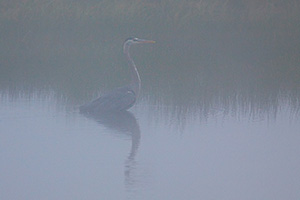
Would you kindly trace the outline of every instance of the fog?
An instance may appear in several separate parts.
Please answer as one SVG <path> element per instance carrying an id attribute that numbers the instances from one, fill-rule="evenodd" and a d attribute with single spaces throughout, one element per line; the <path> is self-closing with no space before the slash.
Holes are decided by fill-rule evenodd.
<path id="1" fill-rule="evenodd" d="M 88 1 L 84 4 L 76 1 L 15 1 L 1 1 L 0 33 L 0 199 L 229 199 L 300 199 L 300 172 L 300 137 L 299 133 L 300 89 L 299 53 L 300 49 L 297 2 L 291 0 L 283 4 L 276 1 L 261 2 L 207 1 L 127 1 L 121 2 L 99 1 Z M 79 106 L 114 88 L 127 84 L 130 80 L 130 74 L 122 48 L 123 43 L 129 36 L 155 40 L 156 44 L 135 46 L 131 48 L 131 54 L 139 70 L 142 82 L 141 94 L 133 107 L 128 111 L 115 114 L 97 115 L 82 114 L 78 111 Z"/>

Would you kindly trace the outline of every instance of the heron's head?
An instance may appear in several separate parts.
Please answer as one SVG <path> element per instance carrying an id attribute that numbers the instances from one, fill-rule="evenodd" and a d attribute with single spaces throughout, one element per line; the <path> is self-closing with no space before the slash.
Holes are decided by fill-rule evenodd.
<path id="1" fill-rule="evenodd" d="M 129 47 L 134 44 L 141 44 L 150 43 L 154 43 L 156 42 L 152 40 L 148 40 L 136 38 L 128 38 L 124 43 L 123 47 L 124 53 L 129 50 Z"/>

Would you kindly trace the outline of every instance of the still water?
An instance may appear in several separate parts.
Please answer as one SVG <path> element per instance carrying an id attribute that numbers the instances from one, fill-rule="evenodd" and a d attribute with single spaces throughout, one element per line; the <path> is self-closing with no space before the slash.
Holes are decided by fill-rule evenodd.
<path id="1" fill-rule="evenodd" d="M 184 112 L 161 105 L 151 105 L 145 98 L 129 111 L 117 115 L 99 116 L 84 116 L 77 111 L 76 107 L 58 99 L 53 91 L 44 91 L 34 92 L 29 95 L 21 92 L 13 94 L 6 91 L 1 93 L 0 142 L 1 155 L 0 176 L 0 199 L 279 199 L 298 199 L 300 195 L 300 149 L 299 120 L 288 104 L 282 103 L 276 115 L 255 117 L 244 114 L 229 114 L 218 108 L 212 109 L 204 118 L 194 112 Z"/>

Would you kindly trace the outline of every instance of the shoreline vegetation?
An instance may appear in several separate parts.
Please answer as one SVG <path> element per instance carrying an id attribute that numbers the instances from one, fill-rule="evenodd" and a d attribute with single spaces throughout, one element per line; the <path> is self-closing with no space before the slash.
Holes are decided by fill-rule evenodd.
<path id="1" fill-rule="evenodd" d="M 84 1 L 74 0 L 2 0 L 0 4 L 0 50 L 1 68 L 0 81 L 2 89 L 11 84 L 20 85 L 48 85 L 71 98 L 78 99 L 83 96 L 89 99 L 99 89 L 99 85 L 108 88 L 119 86 L 127 81 L 128 72 L 122 56 L 121 46 L 126 37 L 133 36 L 156 40 L 155 46 L 133 51 L 137 64 L 150 67 L 139 68 L 143 81 L 143 92 L 152 94 L 154 99 L 162 99 L 166 102 L 177 101 L 173 104 L 208 103 L 224 98 L 224 102 L 234 102 L 237 96 L 248 103 L 255 101 L 262 107 L 269 102 L 276 101 L 277 97 L 287 96 L 299 111 L 300 105 L 300 4 L 298 0 L 255 0 L 251 1 L 239 0 L 134 0 L 88 0 Z M 115 80 L 110 77 L 120 77 Z M 198 93 L 204 95 L 199 97 Z"/>

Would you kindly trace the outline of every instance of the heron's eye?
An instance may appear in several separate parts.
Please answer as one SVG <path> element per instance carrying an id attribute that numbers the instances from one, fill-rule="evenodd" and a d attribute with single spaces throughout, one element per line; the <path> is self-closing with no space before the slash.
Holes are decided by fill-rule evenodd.
<path id="1" fill-rule="evenodd" d="M 139 40 L 137 38 L 133 38 L 134 43 L 135 42 Z"/>

